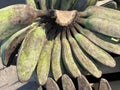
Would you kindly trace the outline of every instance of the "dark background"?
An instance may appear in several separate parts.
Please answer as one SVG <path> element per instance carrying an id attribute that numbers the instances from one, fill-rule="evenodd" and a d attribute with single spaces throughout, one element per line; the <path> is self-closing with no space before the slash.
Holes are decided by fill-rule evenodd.
<path id="1" fill-rule="evenodd" d="M 0 0 L 0 8 L 6 7 L 6 6 L 14 4 L 24 4 L 25 2 L 25 0 Z"/>

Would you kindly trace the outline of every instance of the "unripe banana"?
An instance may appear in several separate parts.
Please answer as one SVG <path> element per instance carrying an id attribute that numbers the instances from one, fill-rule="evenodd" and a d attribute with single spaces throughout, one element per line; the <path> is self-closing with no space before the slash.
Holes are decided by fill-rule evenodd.
<path id="1" fill-rule="evenodd" d="M 74 32 L 74 36 L 80 46 L 91 56 L 96 60 L 105 65 L 111 67 L 115 67 L 116 63 L 114 59 L 113 60 L 112 56 L 109 55 L 111 54 L 109 54 L 105 51 L 100 48 L 90 41 L 84 36 L 76 31 L 75 30 L 74 28 L 73 32 L 74 30 L 73 34 Z"/>
<path id="2" fill-rule="evenodd" d="M 87 6 L 91 6 L 96 4 L 98 0 L 87 0 Z"/>
<path id="3" fill-rule="evenodd" d="M 0 26 L 0 41 L 10 36 L 19 30 L 20 30 L 33 22 L 33 20 L 35 20 L 40 14 L 40 12 L 39 11 L 32 8 L 26 5 L 22 4 L 17 4 L 15 5 L 7 6 L 7 7 L 0 9 L 0 14 L 1 12 L 0 17 L 0 23 L 1 21 Z"/>
<path id="4" fill-rule="evenodd" d="M 55 34 L 52 35 L 50 34 L 56 31 L 56 27 L 49 29 L 49 32 L 46 37 L 47 37 L 41 52 L 40 54 L 38 63 L 37 68 L 37 74 L 38 80 L 41 85 L 44 85 L 46 83 L 49 73 L 50 69 L 51 57 L 52 51 L 54 44 L 54 40 Z"/>
<path id="5" fill-rule="evenodd" d="M 47 0 L 39 0 L 40 8 L 42 10 L 47 10 Z"/>
<path id="6" fill-rule="evenodd" d="M 100 37 L 100 34 L 96 33 L 86 29 L 82 28 L 80 25 L 76 24 L 75 25 L 76 27 L 79 32 L 81 33 L 94 43 L 104 49 L 108 51 L 113 53 L 118 54 L 120 55 L 120 45 L 116 43 L 112 43 L 111 41 L 113 41 L 109 39 L 109 41 L 105 39 L 107 38 L 105 36 L 101 34 L 102 40 L 99 36 L 98 38 L 98 34 Z M 110 37 L 109 36 L 109 38 L 110 38 Z"/>
<path id="7" fill-rule="evenodd" d="M 3 64 L 7 66 L 9 64 L 9 60 L 11 55 L 14 51 L 18 45 L 19 44 L 20 44 L 25 37 L 25 36 L 29 30 L 31 30 L 37 26 L 37 23 L 34 23 L 32 24 L 21 30 L 20 30 L 14 34 L 4 42 L 1 46 L 0 52 L 3 63 Z"/>
<path id="8" fill-rule="evenodd" d="M 53 76 L 56 81 L 61 77 L 63 72 L 62 68 L 63 64 L 62 66 L 61 53 L 61 43 L 60 38 L 61 34 L 59 33 L 55 39 L 54 44 L 54 48 L 53 46 L 51 61 L 52 59 L 51 63 L 51 67 Z"/>
<path id="9" fill-rule="evenodd" d="M 101 75 L 100 76 L 101 72 L 99 69 L 98 71 L 98 69 L 95 65 L 91 60 L 91 59 L 88 58 L 82 50 L 81 47 L 79 47 L 78 43 L 76 41 L 72 36 L 70 33 L 69 29 L 67 32 L 68 39 L 71 46 L 72 51 L 76 59 L 79 64 L 80 65 L 81 65 L 90 73 L 94 76 L 96 77 L 100 77 Z M 72 29 L 72 28 L 71 27 L 71 29 Z"/>
<path id="10" fill-rule="evenodd" d="M 37 27 L 29 32 L 28 31 L 27 35 L 22 43 L 21 50 L 20 48 L 19 54 L 17 60 L 17 69 L 18 77 L 21 82 L 28 81 L 26 80 L 30 79 L 31 76 L 37 64 L 39 57 L 41 51 L 45 42 L 46 38 L 45 29 L 44 31 L 44 26 L 40 26 L 42 27 Z"/>
<path id="11" fill-rule="evenodd" d="M 51 9 L 55 9 L 59 10 L 60 9 L 61 1 L 62 0 L 51 0 Z"/>
<path id="12" fill-rule="evenodd" d="M 80 18 L 80 20 L 78 22 L 86 27 L 87 29 L 92 30 L 99 33 L 109 36 L 117 38 L 120 38 L 120 28 L 119 24 L 120 22 L 116 21 L 117 22 L 110 20 L 108 20 L 104 18 L 99 18 L 95 17 L 97 18 L 93 17 L 91 17 L 84 19 L 85 18 Z"/>
<path id="13" fill-rule="evenodd" d="M 64 30 L 62 33 L 62 54 L 63 62 L 65 67 L 68 71 L 68 72 L 71 76 L 76 78 L 77 77 L 81 75 L 81 73 L 78 67 L 77 66 L 75 61 L 72 55 L 71 47 L 70 46 L 68 41 L 66 37 L 66 33 Z"/>
<path id="14" fill-rule="evenodd" d="M 82 11 L 86 8 L 87 4 L 87 0 L 74 0 L 74 4 L 70 6 L 72 6 L 72 8 L 70 9 L 75 10 Z"/>
<path id="15" fill-rule="evenodd" d="M 35 0 L 25 0 L 27 4 L 28 5 L 34 8 L 36 8 Z"/>
<path id="16" fill-rule="evenodd" d="M 83 17 L 87 17 L 91 16 L 102 17 L 114 19 L 113 18 L 116 20 L 120 20 L 120 11 L 117 10 L 104 7 L 96 6 L 90 6 L 87 8 L 82 12 L 80 12 L 80 16 Z M 114 13 L 113 14 L 113 12 L 114 12 Z"/>
<path id="17" fill-rule="evenodd" d="M 37 67 L 37 74 L 38 80 L 41 85 L 44 85 L 46 83 L 48 76 L 50 68 L 51 57 L 53 45 L 53 41 L 49 41 L 47 39 L 42 50 L 40 54 L 40 55 Z"/>
<path id="18" fill-rule="evenodd" d="M 73 3 L 73 0 L 61 0 L 61 5 L 60 9 L 63 10 L 69 10 L 71 7 Z"/>

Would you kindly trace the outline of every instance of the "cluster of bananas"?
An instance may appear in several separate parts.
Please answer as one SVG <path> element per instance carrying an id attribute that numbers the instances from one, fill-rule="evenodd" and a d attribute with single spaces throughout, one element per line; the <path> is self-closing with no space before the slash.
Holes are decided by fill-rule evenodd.
<path id="1" fill-rule="evenodd" d="M 41 86 L 37 89 L 40 90 L 44 90 L 44 88 L 47 90 L 70 90 L 68 89 L 73 90 L 94 90 L 92 89 L 96 90 L 94 89 L 100 90 L 104 90 L 102 89 L 107 90 L 112 90 L 110 85 L 108 81 L 106 79 L 102 78 L 100 81 L 99 85 L 97 86 L 94 84 L 90 84 L 86 78 L 86 77 L 83 76 L 83 75 L 79 77 L 77 77 L 77 79 L 73 81 L 73 79 L 71 79 L 68 75 L 64 74 L 63 76 L 62 74 L 61 80 L 58 82 L 61 83 L 62 86 L 61 86 L 55 82 L 52 78 L 48 78 L 46 83 L 43 87 Z M 77 83 L 76 85 L 74 84 Z"/>
<path id="2" fill-rule="evenodd" d="M 101 63 L 104 65 L 111 67 L 115 67 L 116 63 L 114 59 L 108 52 L 120 55 L 120 44 L 119 46 L 120 30 L 119 22 L 120 16 L 120 11 L 109 9 L 104 7 L 90 6 L 96 4 L 97 0 L 41 0 L 37 1 L 31 0 L 26 0 L 28 5 L 19 4 L 17 5 L 13 5 L 0 9 L 0 27 L 1 25 L 0 32 L 0 55 L 2 59 L 4 65 L 9 66 L 13 61 L 13 57 L 17 57 L 17 71 L 19 79 L 22 82 L 29 80 L 33 73 L 37 73 L 38 80 L 41 85 L 43 85 L 46 83 L 48 76 L 52 76 L 56 82 L 65 72 L 70 76 L 75 78 L 81 76 L 81 72 L 87 71 L 94 76 L 98 78 L 102 76 L 102 72 L 98 69 L 96 61 Z"/>

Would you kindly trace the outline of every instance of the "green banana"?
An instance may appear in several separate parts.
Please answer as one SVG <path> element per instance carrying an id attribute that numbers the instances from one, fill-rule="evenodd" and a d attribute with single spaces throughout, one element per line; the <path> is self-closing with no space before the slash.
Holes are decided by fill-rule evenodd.
<path id="1" fill-rule="evenodd" d="M 90 41 L 84 36 L 76 31 L 74 27 L 72 30 L 72 32 L 79 45 L 91 56 L 96 60 L 105 65 L 111 67 L 115 67 L 116 63 L 114 59 L 113 60 L 112 56 L 109 55 L 111 54 L 109 54 L 105 51 L 100 48 Z"/>
<path id="2" fill-rule="evenodd" d="M 61 43 L 60 38 L 61 34 L 59 33 L 55 39 L 53 48 L 52 52 L 52 56 L 51 61 L 52 59 L 51 63 L 51 67 L 53 76 L 56 82 L 60 77 L 61 77 L 63 72 L 62 68 L 61 55 Z"/>
<path id="3" fill-rule="evenodd" d="M 104 49 L 108 51 L 113 53 L 118 54 L 120 55 L 120 45 L 119 44 L 115 44 L 108 41 L 104 41 L 106 40 L 104 39 L 105 38 L 107 38 L 103 36 L 105 35 L 100 36 L 104 38 L 101 39 L 102 38 L 97 37 L 96 33 L 97 35 L 97 33 L 91 31 L 83 28 L 79 25 L 77 24 L 75 24 L 75 26 L 79 32 L 85 36 L 94 43 Z"/>
<path id="4" fill-rule="evenodd" d="M 104 87 L 104 90 L 112 90 L 111 86 L 110 85 L 107 80 L 102 78 L 100 82 L 99 89 L 99 90 L 103 90 Z"/>
<path id="5" fill-rule="evenodd" d="M 39 0 L 40 5 L 40 9 L 43 10 L 47 10 L 47 0 Z"/>
<path id="6" fill-rule="evenodd" d="M 23 42 L 20 50 L 19 53 L 17 60 L 17 69 L 18 77 L 21 82 L 28 81 L 26 80 L 30 79 L 31 76 L 33 72 L 34 71 L 38 61 L 40 53 L 42 49 L 46 39 L 46 35 L 45 33 L 44 26 L 40 26 L 42 27 L 37 27 L 31 31 L 27 33 L 27 34 Z"/>
<path id="7" fill-rule="evenodd" d="M 22 43 L 21 42 L 25 37 L 26 33 L 30 30 L 32 30 L 36 25 L 37 27 L 37 23 L 34 23 L 32 24 L 21 30 L 20 30 L 14 34 L 4 42 L 1 46 L 0 53 L 2 55 L 0 55 L 2 59 L 3 63 L 3 64 L 7 66 L 9 63 L 9 59 L 11 55 L 18 45 L 18 44 Z"/>
<path id="8" fill-rule="evenodd" d="M 65 67 L 68 71 L 71 76 L 76 78 L 77 77 L 81 75 L 81 73 L 78 67 L 77 66 L 75 61 L 72 55 L 71 49 L 68 41 L 66 37 L 66 34 L 64 30 L 62 33 L 62 54 L 63 62 Z"/>
<path id="9" fill-rule="evenodd" d="M 17 4 L 15 5 L 7 6 L 7 7 L 0 9 L 0 14 L 1 12 L 0 17 L 0 23 L 1 21 L 0 25 L 1 29 L 0 27 L 0 41 L 10 36 L 19 30 L 20 30 L 25 27 L 32 23 L 34 19 L 35 20 L 39 15 L 40 17 L 40 13 L 39 11 L 32 8 L 26 5 L 22 4 Z"/>
<path id="10" fill-rule="evenodd" d="M 46 0 L 46 5 L 47 9 L 51 9 L 51 0 Z"/>
<path id="11" fill-rule="evenodd" d="M 76 90 L 75 86 L 71 79 L 68 75 L 64 74 L 62 77 L 62 86 L 63 90 Z"/>
<path id="12" fill-rule="evenodd" d="M 71 8 L 73 10 L 83 11 L 87 6 L 87 0 L 74 0 L 74 3 Z"/>
<path id="13" fill-rule="evenodd" d="M 96 77 L 100 77 L 101 75 L 101 71 L 98 70 L 98 69 L 92 61 L 87 57 L 79 46 L 75 39 L 74 39 L 70 33 L 69 29 L 67 32 L 68 39 L 72 49 L 73 53 L 74 54 L 76 59 L 79 63 L 80 64 L 89 72 L 94 76 Z"/>
<path id="14" fill-rule="evenodd" d="M 57 84 L 52 78 L 48 78 L 46 83 L 45 86 L 46 90 L 60 90 Z"/>
<path id="15" fill-rule="evenodd" d="M 103 6 L 108 8 L 117 9 L 117 3 L 114 1 L 113 0 L 106 2 L 107 3 L 100 5 Z"/>
<path id="16" fill-rule="evenodd" d="M 55 33 L 54 35 L 53 32 L 56 32 L 56 27 L 55 27 L 51 29 L 50 28 L 49 32 L 46 37 L 47 37 L 46 40 L 45 44 L 44 45 L 40 54 L 39 61 L 37 67 L 37 72 L 38 80 L 41 85 L 44 85 L 46 83 L 48 76 L 50 68 L 50 65 L 52 56 L 51 56 L 54 44 Z"/>
<path id="17" fill-rule="evenodd" d="M 96 6 L 90 6 L 83 11 L 84 12 L 79 12 L 80 16 L 83 17 L 95 16 L 100 17 L 111 18 L 113 20 L 114 17 L 114 20 L 120 20 L 120 11 L 117 10 L 104 7 Z M 113 12 L 114 12 L 114 13 L 113 14 Z"/>
<path id="18" fill-rule="evenodd" d="M 25 0 L 27 5 L 32 6 L 30 7 L 36 8 L 35 0 Z"/>
<path id="19" fill-rule="evenodd" d="M 101 33 L 105 35 L 117 38 L 120 38 L 120 26 L 119 25 L 120 21 L 119 24 L 116 20 L 116 22 L 111 20 L 108 20 L 104 18 L 91 17 L 89 18 L 85 18 L 87 19 L 81 18 L 80 17 L 78 22 L 86 27 L 87 29 L 92 30 L 96 32 Z"/>
<path id="20" fill-rule="evenodd" d="M 46 83 L 48 77 L 50 66 L 51 58 L 51 54 L 53 45 L 53 41 L 52 40 L 50 41 L 46 40 L 46 43 L 45 43 L 43 48 L 40 54 L 39 61 L 37 67 L 37 76 L 40 84 L 43 85 Z"/>
<path id="21" fill-rule="evenodd" d="M 78 86 L 78 90 L 92 90 L 92 87 L 91 87 L 89 82 L 88 81 L 85 77 L 85 76 L 82 75 L 77 78 Z"/>
<path id="22" fill-rule="evenodd" d="M 51 8 L 54 9 L 60 10 L 58 9 L 60 9 L 61 1 L 62 0 L 51 0 Z"/>
<path id="23" fill-rule="evenodd" d="M 63 10 L 69 10 L 71 8 L 71 4 L 72 5 L 74 0 L 61 0 L 61 4 L 60 9 Z"/>
<path id="24" fill-rule="evenodd" d="M 91 6 L 96 4 L 98 0 L 87 0 L 87 6 Z"/>

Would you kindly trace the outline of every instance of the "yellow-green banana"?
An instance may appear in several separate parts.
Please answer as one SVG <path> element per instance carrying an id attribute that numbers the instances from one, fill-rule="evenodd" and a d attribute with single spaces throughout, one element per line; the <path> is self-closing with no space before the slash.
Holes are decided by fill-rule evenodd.
<path id="1" fill-rule="evenodd" d="M 81 73 L 75 62 L 74 57 L 73 59 L 71 48 L 68 41 L 66 37 L 66 33 L 63 29 L 62 36 L 62 54 L 63 62 L 65 67 L 68 71 L 72 77 L 77 77 L 81 75 Z"/>
<path id="2" fill-rule="evenodd" d="M 73 29 L 72 32 L 79 45 L 91 56 L 96 60 L 107 66 L 114 67 L 115 67 L 116 63 L 115 61 L 110 54 L 109 54 L 105 51 L 100 48 L 90 41 L 84 36 L 76 31 L 77 30 Z"/>
<path id="3" fill-rule="evenodd" d="M 88 58 L 82 50 L 81 47 L 79 47 L 78 43 L 76 41 L 72 36 L 69 30 L 67 32 L 68 39 L 71 46 L 71 48 L 75 57 L 79 64 L 80 65 L 81 65 L 90 73 L 94 76 L 96 77 L 100 77 L 101 75 L 101 71 L 99 70 L 98 69 L 95 65 L 91 60 L 91 59 Z M 71 27 L 71 29 L 72 29 L 72 28 Z"/>
<path id="4" fill-rule="evenodd" d="M 7 7 L 0 9 L 0 14 L 1 12 L 0 17 L 0 41 L 10 36 L 19 30 L 20 30 L 33 22 L 33 20 L 35 20 L 40 14 L 40 12 L 39 11 L 32 8 L 26 5 L 22 4 L 18 4 L 14 5 L 8 6 Z"/>
<path id="5" fill-rule="evenodd" d="M 22 43 L 21 48 L 19 52 L 19 54 L 17 60 L 17 70 L 18 76 L 20 81 L 23 82 L 29 80 L 32 74 L 35 69 L 36 66 L 39 59 L 39 56 L 45 42 L 46 38 L 45 29 L 44 31 L 44 26 L 42 26 L 38 27 L 40 26 L 37 27 L 29 32 L 28 31 L 27 35 Z"/>

